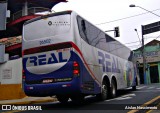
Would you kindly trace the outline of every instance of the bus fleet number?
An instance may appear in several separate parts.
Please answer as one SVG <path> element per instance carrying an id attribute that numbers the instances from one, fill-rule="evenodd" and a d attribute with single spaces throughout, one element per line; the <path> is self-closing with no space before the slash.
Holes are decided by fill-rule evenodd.
<path id="1" fill-rule="evenodd" d="M 40 41 L 40 45 L 47 44 L 51 43 L 51 39 L 45 39 L 47 40 L 42 40 Z"/>

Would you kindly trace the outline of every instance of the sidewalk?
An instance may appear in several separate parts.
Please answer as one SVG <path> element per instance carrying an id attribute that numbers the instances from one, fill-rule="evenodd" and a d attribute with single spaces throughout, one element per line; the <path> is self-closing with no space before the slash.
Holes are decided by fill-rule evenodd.
<path id="1" fill-rule="evenodd" d="M 34 104 L 39 103 L 50 102 L 57 101 L 57 99 L 56 98 L 48 97 L 29 97 L 27 96 L 21 99 L 7 100 L 0 100 L 0 105 L 3 105 L 8 104 L 6 105 L 15 104 Z"/>

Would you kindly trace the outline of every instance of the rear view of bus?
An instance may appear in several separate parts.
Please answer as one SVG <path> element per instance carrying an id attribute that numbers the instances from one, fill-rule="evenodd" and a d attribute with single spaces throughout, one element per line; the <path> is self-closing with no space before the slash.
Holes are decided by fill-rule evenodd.
<path id="1" fill-rule="evenodd" d="M 26 95 L 31 96 L 51 96 L 56 95 L 59 101 L 64 102 L 68 101 L 69 95 L 75 95 L 80 93 L 80 76 L 79 78 L 80 70 L 80 66 L 75 54 L 74 53 L 73 45 L 75 44 L 74 42 L 72 30 L 73 30 L 72 25 L 71 11 L 66 11 L 64 12 L 63 12 L 52 14 L 34 19 L 25 23 L 23 27 L 23 40 L 22 44 L 23 64 L 23 87 L 26 94 Z"/>

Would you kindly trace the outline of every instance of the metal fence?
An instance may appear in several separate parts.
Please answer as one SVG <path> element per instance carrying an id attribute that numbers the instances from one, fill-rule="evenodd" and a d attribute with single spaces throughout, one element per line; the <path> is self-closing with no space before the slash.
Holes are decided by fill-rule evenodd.
<path id="1" fill-rule="evenodd" d="M 41 7 L 31 7 L 33 8 L 28 8 L 28 15 L 32 15 L 38 13 L 48 11 L 50 11 L 50 9 Z M 23 10 L 19 11 L 13 14 L 11 18 L 12 21 L 18 19 L 23 16 L 26 16 L 22 14 L 24 13 L 21 11 Z"/>

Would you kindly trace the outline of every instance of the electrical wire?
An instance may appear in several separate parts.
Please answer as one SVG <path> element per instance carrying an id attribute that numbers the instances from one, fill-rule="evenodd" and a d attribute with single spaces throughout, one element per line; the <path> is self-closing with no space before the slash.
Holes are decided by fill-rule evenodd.
<path id="1" fill-rule="evenodd" d="M 159 36 L 155 38 L 155 40 L 159 38 L 160 38 L 160 34 Z"/>
<path id="2" fill-rule="evenodd" d="M 123 20 L 131 18 L 138 16 L 140 16 L 148 13 L 150 12 L 147 12 L 143 13 L 131 16 L 118 19 L 106 22 L 95 24 L 96 25 L 101 25 L 114 22 L 117 21 Z M 152 10 L 152 12 L 159 10 L 160 10 L 160 9 L 154 9 L 156 10 Z"/>
<path id="3" fill-rule="evenodd" d="M 124 43 L 125 44 L 131 44 L 139 42 L 140 41 L 136 41 L 132 42 Z"/>

